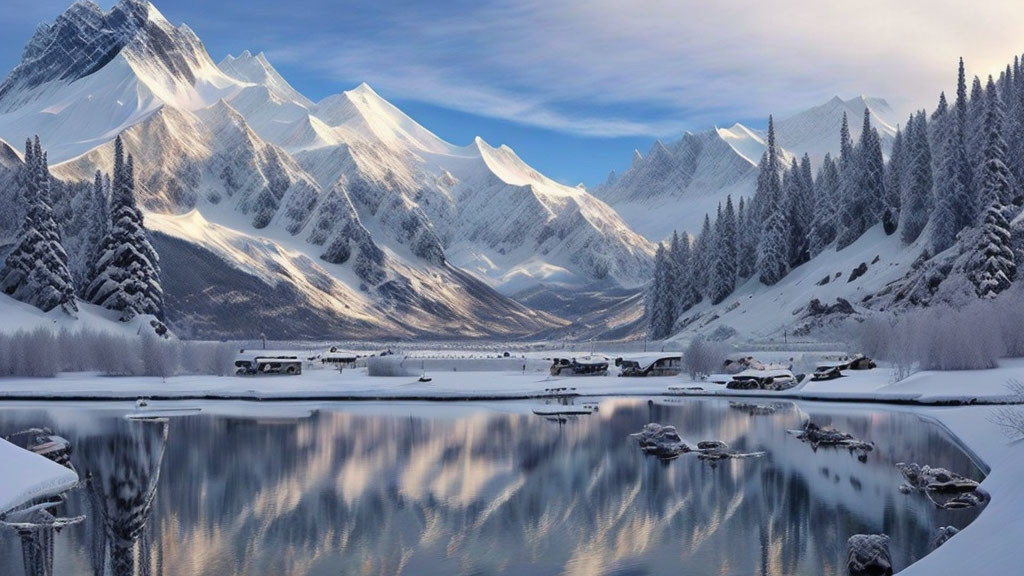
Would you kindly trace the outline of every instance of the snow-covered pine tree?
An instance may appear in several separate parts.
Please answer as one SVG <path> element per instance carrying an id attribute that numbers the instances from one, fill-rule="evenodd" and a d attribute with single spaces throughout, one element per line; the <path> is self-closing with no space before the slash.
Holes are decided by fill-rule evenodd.
<path id="1" fill-rule="evenodd" d="M 935 207 L 931 217 L 932 228 L 931 233 L 931 243 L 933 255 L 944 251 L 953 245 L 962 227 L 960 223 L 964 210 L 963 203 L 968 201 L 969 191 L 963 181 L 967 166 L 966 151 L 958 129 L 954 128 L 950 132 L 943 150 L 943 158 L 940 172 L 933 182 Z"/>
<path id="2" fill-rule="evenodd" d="M 654 269 L 654 278 L 647 299 L 647 313 L 649 325 L 649 334 L 651 339 L 662 339 L 669 336 L 676 317 L 675 313 L 673 280 L 672 273 L 673 267 L 664 244 L 659 243 L 655 256 Z"/>
<path id="3" fill-rule="evenodd" d="M 864 215 L 866 219 L 862 223 L 862 233 L 875 224 L 881 221 L 885 210 L 885 171 L 880 136 L 871 123 L 870 109 L 865 108 L 862 132 L 859 145 L 860 175 L 860 187 L 865 200 L 867 210 Z"/>
<path id="4" fill-rule="evenodd" d="M 683 297 L 683 284 L 681 280 L 684 272 L 682 263 L 680 262 L 681 254 L 681 245 L 682 241 L 677 231 L 673 230 L 668 250 L 668 259 L 671 265 L 671 274 L 673 281 L 671 285 L 673 301 L 677 309 Z"/>
<path id="5" fill-rule="evenodd" d="M 862 180 L 861 155 L 861 147 L 853 148 L 848 139 L 849 135 L 848 125 L 845 113 L 841 130 L 841 151 L 839 163 L 839 189 L 837 207 L 837 249 L 842 249 L 853 243 L 864 230 L 864 224 L 867 220 L 865 214 L 868 210 L 865 200 L 865 194 L 861 187 Z"/>
<path id="6" fill-rule="evenodd" d="M 126 321 L 139 314 L 151 314 L 159 318 L 163 318 L 163 292 L 160 280 L 159 259 L 151 244 L 135 199 L 133 158 L 130 154 L 125 161 L 122 141 L 119 136 L 115 142 L 115 161 L 110 203 L 110 228 L 102 243 L 102 247 L 86 295 L 90 302 L 121 313 L 121 320 Z"/>
<path id="7" fill-rule="evenodd" d="M 720 204 L 715 224 L 715 236 L 713 278 L 711 289 L 711 299 L 713 304 L 722 303 L 735 289 L 737 271 L 736 260 L 736 215 L 730 194 L 724 211 Z"/>
<path id="8" fill-rule="evenodd" d="M 904 148 L 905 148 L 903 131 L 898 127 L 893 143 L 889 161 L 886 167 L 886 197 L 884 203 L 885 207 L 882 220 L 885 231 L 887 235 L 894 233 L 898 226 L 902 204 L 903 185 L 906 179 L 906 163 L 904 159 Z M 912 114 L 906 125 L 909 132 L 913 119 Z"/>
<path id="9" fill-rule="evenodd" d="M 50 195 L 51 180 L 46 157 L 37 136 L 34 141 L 27 141 L 24 168 L 27 172 L 25 180 L 27 186 L 24 197 L 30 204 L 15 246 L 8 256 L 4 267 L 0 272 L 0 288 L 8 295 L 46 311 L 59 307 L 69 314 L 74 315 L 78 312 L 73 283 L 59 229 L 54 219 Z"/>
<path id="10" fill-rule="evenodd" d="M 684 232 L 681 236 L 674 235 L 674 241 L 677 237 L 679 242 L 674 242 L 670 251 L 670 255 L 675 262 L 677 274 L 675 281 L 676 285 L 675 293 L 677 294 L 676 311 L 677 315 L 686 311 L 696 304 L 700 299 L 699 294 L 694 287 L 692 253 L 688 234 Z"/>
<path id="11" fill-rule="evenodd" d="M 699 235 L 693 248 L 692 259 L 695 265 L 694 270 L 694 285 L 700 295 L 700 300 L 710 295 L 711 269 L 713 262 L 713 256 L 712 252 L 714 244 L 712 228 L 709 215 L 705 213 L 705 218 Z"/>
<path id="12" fill-rule="evenodd" d="M 750 213 L 744 198 L 740 196 L 737 214 L 737 275 L 739 279 L 745 279 L 753 276 L 757 253 L 756 236 L 753 231 L 755 227 L 752 221 Z"/>
<path id="13" fill-rule="evenodd" d="M 788 227 L 788 264 L 790 268 L 794 268 L 809 260 L 809 237 L 813 216 L 813 179 L 808 177 L 805 171 L 810 172 L 810 158 L 805 154 L 806 168 L 793 159 L 790 169 L 785 176 L 783 187 L 784 203 Z"/>
<path id="14" fill-rule="evenodd" d="M 782 279 L 788 271 L 788 230 L 783 202 L 780 178 L 780 161 L 776 143 L 773 118 L 769 116 L 768 149 L 765 159 L 762 163 L 758 180 L 758 194 L 762 200 L 759 210 L 761 231 L 758 244 L 757 272 L 760 280 L 766 285 L 773 285 Z"/>
<path id="15" fill-rule="evenodd" d="M 985 121 L 987 102 L 980 78 L 975 76 L 972 83 L 970 99 L 967 108 L 964 136 L 971 179 L 967 182 L 972 201 L 970 214 L 965 214 L 966 225 L 973 225 L 978 219 L 981 208 L 980 189 L 980 177 L 979 173 L 981 165 L 985 160 L 985 148 L 987 144 L 987 135 L 985 131 Z"/>
<path id="16" fill-rule="evenodd" d="M 105 179 L 101 171 L 97 170 L 95 174 L 93 185 L 91 192 L 92 196 L 91 205 L 94 216 L 90 223 L 86 238 L 90 255 L 87 270 L 94 270 L 99 256 L 102 243 L 109 231 L 110 224 L 108 179 Z M 79 288 L 84 293 L 88 285 L 84 285 Z"/>
<path id="17" fill-rule="evenodd" d="M 988 176 L 989 166 L 993 159 L 997 159 L 1008 170 L 1008 149 L 1004 136 L 1006 125 L 1006 118 L 1005 105 L 990 75 L 985 91 L 986 103 L 985 130 L 987 134 L 983 166 L 981 170 L 983 174 L 979 181 L 983 181 L 987 178 L 995 188 L 981 189 L 982 193 L 980 198 L 986 207 L 990 204 L 990 200 L 984 194 L 996 190 L 999 194 L 998 200 L 1002 204 L 1006 218 L 1010 219 L 1015 216 L 1012 212 L 1016 184 L 1011 172 L 1006 173 L 1004 178 L 994 180 Z"/>
<path id="18" fill-rule="evenodd" d="M 811 225 L 809 241 L 810 256 L 813 257 L 819 254 L 836 239 L 839 192 L 839 174 L 838 169 L 830 154 L 826 153 L 815 184 L 814 201 L 814 212 Z"/>
<path id="19" fill-rule="evenodd" d="M 955 115 L 950 113 L 944 92 L 942 92 L 937 106 L 930 116 L 929 133 L 929 146 L 932 151 L 932 172 L 935 176 L 942 171 L 942 163 L 944 159 L 944 148 L 955 121 Z"/>
<path id="20" fill-rule="evenodd" d="M 849 124 L 847 115 L 844 111 L 841 123 L 840 134 L 840 156 L 839 160 L 840 166 L 845 162 L 851 161 L 854 152 L 852 139 L 849 128 Z"/>
<path id="21" fill-rule="evenodd" d="M 987 102 L 984 126 L 988 136 L 984 154 L 985 160 L 979 171 L 980 191 L 984 209 L 979 225 L 964 249 L 970 251 L 969 275 L 979 297 L 993 297 L 1010 286 L 1016 275 L 1015 255 L 1011 242 L 1011 229 L 1007 218 L 1005 201 L 1012 193 L 1012 175 L 1005 163 L 1006 155 L 1006 144 L 1002 137 L 1003 112 L 1001 100 L 990 75 L 985 95 Z"/>
<path id="22" fill-rule="evenodd" d="M 1008 166 L 1013 174 L 1016 187 L 1013 201 L 1014 205 L 1019 207 L 1024 205 L 1024 78 L 1019 57 L 1014 58 L 1014 79 L 1010 93 L 1009 100 L 1003 102 L 1007 110 L 1007 123 L 1004 129 L 1008 150 Z"/>
<path id="23" fill-rule="evenodd" d="M 932 161 L 929 143 L 927 117 L 924 111 L 920 111 L 908 121 L 904 144 L 904 181 L 901 187 L 901 203 L 903 207 L 900 213 L 900 222 L 899 227 L 902 241 L 908 245 L 916 240 L 926 225 L 932 210 Z"/>

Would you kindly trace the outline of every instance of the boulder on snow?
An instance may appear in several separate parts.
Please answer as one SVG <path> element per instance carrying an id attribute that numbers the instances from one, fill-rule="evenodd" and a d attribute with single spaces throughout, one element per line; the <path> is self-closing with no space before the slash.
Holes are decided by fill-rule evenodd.
<path id="1" fill-rule="evenodd" d="M 866 273 L 868 269 L 867 263 L 862 262 L 861 264 L 851 271 L 851 274 L 847 281 L 849 283 L 853 282 Z"/>
<path id="2" fill-rule="evenodd" d="M 848 538 L 848 551 L 847 568 L 849 576 L 891 576 L 893 572 L 891 554 L 889 549 L 890 539 L 887 535 L 882 534 L 874 535 L 858 534 Z"/>

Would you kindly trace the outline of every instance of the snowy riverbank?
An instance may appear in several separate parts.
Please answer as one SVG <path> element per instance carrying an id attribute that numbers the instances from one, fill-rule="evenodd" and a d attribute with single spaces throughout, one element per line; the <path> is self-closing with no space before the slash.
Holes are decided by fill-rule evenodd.
<path id="1" fill-rule="evenodd" d="M 79 400 L 98 406 L 112 402 L 122 409 L 121 401 L 133 401 L 140 396 L 184 400 L 220 400 L 197 403 L 206 412 L 259 410 L 270 415 L 307 410 L 318 401 L 353 400 L 387 400 L 390 406 L 401 400 L 469 400 L 483 403 L 491 400 L 545 398 L 565 390 L 583 396 L 626 395 L 660 397 L 657 401 L 681 401 L 691 395 L 788 399 L 804 402 L 870 402 L 892 405 L 885 410 L 907 410 L 934 420 L 950 430 L 990 473 L 981 486 L 992 495 L 992 501 L 977 520 L 930 555 L 900 573 L 912 576 L 923 574 L 1013 573 L 1018 561 L 1017 542 L 1006 532 L 1024 513 L 1024 491 L 1019 490 L 1019 479 L 1024 473 L 1024 442 L 1008 443 L 991 419 L 1000 406 L 984 405 L 1014 400 L 1007 391 L 1006 382 L 1024 379 L 1024 360 L 1005 360 L 994 370 L 953 372 L 920 372 L 898 383 L 888 368 L 852 373 L 838 380 L 805 383 L 784 393 L 732 391 L 706 383 L 691 383 L 687 377 L 649 378 L 590 377 L 552 378 L 542 371 L 508 372 L 428 372 L 431 382 L 419 382 L 417 377 L 369 377 L 364 370 L 309 370 L 297 377 L 230 377 L 116 378 L 84 373 L 63 375 L 54 379 L 0 379 L 0 400 L 34 400 L 14 405 L 38 405 L 38 401 Z M 0 490 L 0 504 L 24 501 L 38 494 L 39 486 L 55 488 L 75 483 L 71 476 L 47 483 L 33 473 L 22 479 L 30 487 Z M 667 387 L 700 388 L 681 395 L 665 395 Z M 251 400 L 295 400 L 300 402 L 254 405 Z M 372 410 L 383 405 L 371 402 L 360 402 L 357 409 Z M 436 405 L 437 410 L 458 410 L 458 403 L 446 406 Z M 8 454 L 2 451 L 0 458 L 10 470 Z M 521 403 L 499 405 L 501 410 L 513 409 Z M 523 401 L 521 408 L 528 411 L 534 404 Z M 15 448 L 22 453 L 10 457 L 35 456 Z"/>
<path id="2" fill-rule="evenodd" d="M 672 387 L 679 389 L 678 395 L 759 396 L 782 399 L 920 404 L 955 404 L 1002 403 L 1015 400 L 1005 387 L 1009 381 L 1024 379 L 1024 359 L 1003 360 L 999 368 L 990 370 L 947 372 L 920 372 L 894 384 L 892 371 L 884 368 L 865 371 L 849 371 L 842 379 L 820 382 L 806 382 L 783 392 L 726 390 L 724 386 L 692 381 L 687 376 L 650 378 L 623 378 L 612 375 L 596 377 L 550 377 L 546 371 L 485 372 L 427 371 L 430 382 L 420 382 L 417 376 L 369 377 L 364 369 L 348 369 L 342 372 L 328 369 L 309 370 L 298 376 L 228 377 L 205 376 L 149 377 L 107 377 L 91 373 L 72 373 L 49 379 L 12 378 L 0 379 L 0 400 L 49 399 L 98 399 L 117 400 L 144 397 L 159 399 L 344 400 L 502 400 L 552 396 L 552 389 L 584 396 L 631 395 L 663 395 Z"/>
<path id="3" fill-rule="evenodd" d="M 0 462 L 4 471 L 0 474 L 0 515 L 31 501 L 60 493 L 72 488 L 79 480 L 78 475 L 73 471 L 44 457 L 14 445 L 0 438 Z"/>

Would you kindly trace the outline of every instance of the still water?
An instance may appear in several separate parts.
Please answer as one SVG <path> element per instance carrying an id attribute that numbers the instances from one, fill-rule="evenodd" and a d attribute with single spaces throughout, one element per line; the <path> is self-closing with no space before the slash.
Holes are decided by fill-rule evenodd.
<path id="1" fill-rule="evenodd" d="M 618 399 L 602 401 L 598 413 L 559 421 L 532 414 L 528 403 L 258 404 L 206 404 L 201 414 L 158 422 L 128 421 L 116 410 L 85 407 L 40 408 L 12 405 L 0 408 L 0 435 L 31 426 L 48 426 L 74 443 L 73 461 L 87 484 L 71 493 L 60 511 L 64 516 L 85 515 L 85 521 L 56 533 L 43 553 L 25 567 L 22 542 L 12 530 L 0 531 L 0 574 L 304 575 L 393 574 L 430 575 L 548 574 L 845 575 L 846 538 L 855 533 L 888 533 L 897 570 L 928 553 L 938 526 L 966 526 L 978 510 L 939 511 L 923 495 L 901 495 L 895 462 L 910 461 L 945 467 L 979 480 L 982 473 L 942 430 L 911 413 L 886 409 L 778 403 L 773 414 L 751 414 L 723 400 Z M 628 436 L 650 421 L 675 425 L 685 441 L 722 440 L 741 452 L 766 451 L 764 457 L 708 463 L 691 454 L 666 463 L 643 455 Z M 813 449 L 786 432 L 809 420 L 849 432 L 877 445 L 864 463 L 845 451 Z"/>

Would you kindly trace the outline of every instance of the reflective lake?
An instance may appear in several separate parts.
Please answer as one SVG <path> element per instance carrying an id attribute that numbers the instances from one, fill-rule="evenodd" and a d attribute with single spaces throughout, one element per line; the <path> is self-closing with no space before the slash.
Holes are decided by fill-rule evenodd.
<path id="1" fill-rule="evenodd" d="M 203 404 L 203 413 L 161 422 L 129 421 L 118 411 L 85 407 L 37 408 L 25 405 L 0 406 L 0 435 L 31 426 L 48 426 L 74 443 L 73 461 L 87 484 L 71 493 L 60 511 L 64 516 L 85 515 L 83 523 L 62 529 L 25 567 L 22 539 L 11 530 L 0 531 L 0 574 L 326 575 L 369 574 L 453 575 L 528 574 L 845 575 L 846 538 L 855 533 L 889 533 L 897 570 L 928 553 L 938 526 L 966 526 L 978 510 L 939 511 L 922 494 L 901 495 L 895 463 L 903 461 L 942 466 L 979 480 L 980 472 L 943 430 L 911 413 L 876 407 L 778 403 L 773 414 L 753 414 L 722 400 L 615 399 L 602 401 L 598 412 L 561 421 L 531 414 L 537 403 Z M 764 457 L 708 463 L 689 453 L 667 463 L 643 455 L 628 435 L 650 422 L 675 425 L 685 441 L 722 440 L 741 452 L 765 450 Z M 845 450 L 813 449 L 787 433 L 809 419 L 877 444 L 864 463 Z"/>

